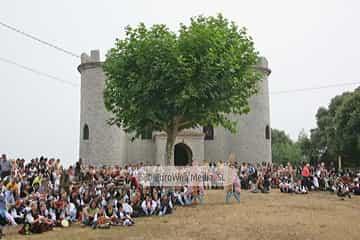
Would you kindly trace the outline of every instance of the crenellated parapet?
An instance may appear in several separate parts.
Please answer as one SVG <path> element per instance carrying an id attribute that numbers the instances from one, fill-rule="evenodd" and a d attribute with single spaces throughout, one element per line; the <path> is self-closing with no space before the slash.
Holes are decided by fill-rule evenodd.
<path id="1" fill-rule="evenodd" d="M 268 62 L 266 58 L 264 57 L 260 57 L 260 61 L 259 62 L 256 66 L 256 68 L 262 71 L 268 76 L 271 74 L 271 70 L 268 66 Z"/>
<path id="2" fill-rule="evenodd" d="M 88 54 L 84 53 L 81 54 L 81 63 L 77 68 L 80 73 L 84 70 L 99 67 L 103 64 L 102 63 L 100 60 L 100 51 L 98 50 L 92 50 L 90 53 L 90 57 Z"/>

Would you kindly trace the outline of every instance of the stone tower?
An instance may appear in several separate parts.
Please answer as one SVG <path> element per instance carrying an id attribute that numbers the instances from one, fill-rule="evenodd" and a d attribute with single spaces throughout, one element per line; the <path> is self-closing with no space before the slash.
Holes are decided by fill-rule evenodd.
<path id="1" fill-rule="evenodd" d="M 243 162 L 272 162 L 271 145 L 270 109 L 269 98 L 268 77 L 271 72 L 268 67 L 268 63 L 265 58 L 261 58 L 261 61 L 257 67 L 264 73 L 264 77 L 260 84 L 258 93 L 250 99 L 250 108 L 251 110 L 248 114 L 239 116 L 232 116 L 238 123 L 237 134 L 232 134 L 228 133 L 227 136 L 229 143 L 229 152 L 234 152 L 239 160 Z"/>
<path id="2" fill-rule="evenodd" d="M 130 163 L 142 162 L 146 164 L 164 164 L 166 134 L 159 132 L 153 132 L 148 138 L 138 139 L 133 142 L 130 141 L 130 137 L 121 129 L 115 126 L 108 126 L 107 121 L 112 115 L 104 109 L 103 92 L 105 81 L 105 77 L 100 59 L 99 50 L 91 51 L 90 57 L 84 52 L 81 56 L 81 63 L 78 68 L 81 75 L 81 108 L 80 127 L 81 131 L 80 138 L 80 156 L 86 164 L 103 165 L 122 165 Z M 264 79 L 259 83 L 259 93 L 250 99 L 250 111 L 246 116 L 231 115 L 230 118 L 237 121 L 237 133 L 233 134 L 222 128 L 213 128 L 209 125 L 207 128 L 191 129 L 180 132 L 176 138 L 173 164 L 178 165 L 189 163 L 192 159 L 213 161 L 226 160 L 231 152 L 235 153 L 238 160 L 242 162 L 271 162 L 271 135 L 269 105 L 268 78 L 270 72 L 266 58 L 262 58 L 257 67 L 264 73 Z"/>
<path id="3" fill-rule="evenodd" d="M 80 127 L 81 131 L 80 138 L 80 156 L 86 164 L 120 164 L 119 159 L 126 159 L 126 134 L 121 130 L 115 126 L 108 126 L 107 121 L 111 115 L 105 110 L 103 99 L 103 92 L 105 81 L 105 77 L 100 60 L 100 54 L 98 50 L 91 51 L 90 57 L 84 53 L 81 56 L 81 63 L 78 68 L 81 75 L 81 106 Z"/>

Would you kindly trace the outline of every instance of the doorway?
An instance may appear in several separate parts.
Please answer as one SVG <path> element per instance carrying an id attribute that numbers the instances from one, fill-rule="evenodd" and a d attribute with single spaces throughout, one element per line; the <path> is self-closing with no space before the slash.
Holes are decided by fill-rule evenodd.
<path id="1" fill-rule="evenodd" d="M 185 166 L 191 163 L 192 163 L 192 152 L 190 148 L 186 144 L 182 143 L 179 143 L 175 145 L 174 158 L 174 162 L 175 166 Z"/>

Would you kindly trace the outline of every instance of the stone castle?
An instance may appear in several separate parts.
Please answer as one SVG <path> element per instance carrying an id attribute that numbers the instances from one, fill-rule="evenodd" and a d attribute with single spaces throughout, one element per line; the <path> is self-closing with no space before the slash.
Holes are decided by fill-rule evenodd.
<path id="1" fill-rule="evenodd" d="M 103 165 L 122 165 L 142 162 L 146 164 L 165 164 L 165 156 L 166 134 L 161 132 L 151 132 L 132 142 L 131 137 L 120 128 L 108 125 L 107 121 L 111 115 L 105 108 L 103 98 L 103 92 L 105 81 L 105 75 L 103 71 L 99 50 L 92 50 L 90 56 L 84 53 L 81 56 L 81 63 L 78 67 L 81 77 L 81 87 L 80 146 L 80 156 L 86 164 Z M 237 133 L 233 134 L 221 127 L 215 128 L 211 126 L 206 126 L 200 129 L 191 129 L 180 132 L 175 140 L 173 165 L 186 165 L 193 160 L 204 161 L 211 161 L 226 160 L 230 153 L 234 152 L 239 162 L 271 162 L 271 135 L 269 105 L 268 76 L 271 72 L 266 59 L 262 58 L 258 68 L 265 73 L 258 93 L 250 99 L 250 112 L 245 115 L 230 115 L 229 118 L 237 121 Z"/>

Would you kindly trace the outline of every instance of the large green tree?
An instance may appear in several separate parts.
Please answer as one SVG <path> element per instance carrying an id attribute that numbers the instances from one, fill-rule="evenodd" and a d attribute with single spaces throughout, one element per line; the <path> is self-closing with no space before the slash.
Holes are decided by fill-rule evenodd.
<path id="1" fill-rule="evenodd" d="M 310 138 L 313 151 L 318 153 L 318 161 L 331 162 L 337 162 L 338 156 L 342 156 L 344 166 L 360 166 L 360 133 L 359 135 L 360 127 L 360 90 L 359 88 L 352 92 L 346 92 L 333 98 L 329 104 L 328 108 L 320 107 L 316 115 L 317 123 L 317 127 L 311 131 L 311 136 Z"/>
<path id="2" fill-rule="evenodd" d="M 106 108 L 114 114 L 108 123 L 120 126 L 137 137 L 147 131 L 162 131 L 167 133 L 166 156 L 166 164 L 171 164 L 174 143 L 177 135 L 181 130 L 210 124 L 223 127 L 234 132 L 236 123 L 232 121 L 227 117 L 229 113 L 242 114 L 249 112 L 248 99 L 257 92 L 261 74 L 254 66 L 259 62 L 259 57 L 252 40 L 244 28 L 239 29 L 234 22 L 230 22 L 221 15 L 214 17 L 206 17 L 200 16 L 192 18 L 189 26 L 181 24 L 178 33 L 172 32 L 164 25 L 154 25 L 148 29 L 143 23 L 135 28 L 126 27 L 126 38 L 116 40 L 115 46 L 108 53 L 103 67 L 107 77 L 104 95 Z"/>
<path id="3" fill-rule="evenodd" d="M 338 140 L 338 144 L 339 151 L 342 155 L 345 165 L 350 166 L 360 166 L 360 88 L 351 94 L 344 98 L 343 102 L 336 113 L 335 118 L 335 122 L 336 136 Z"/>

